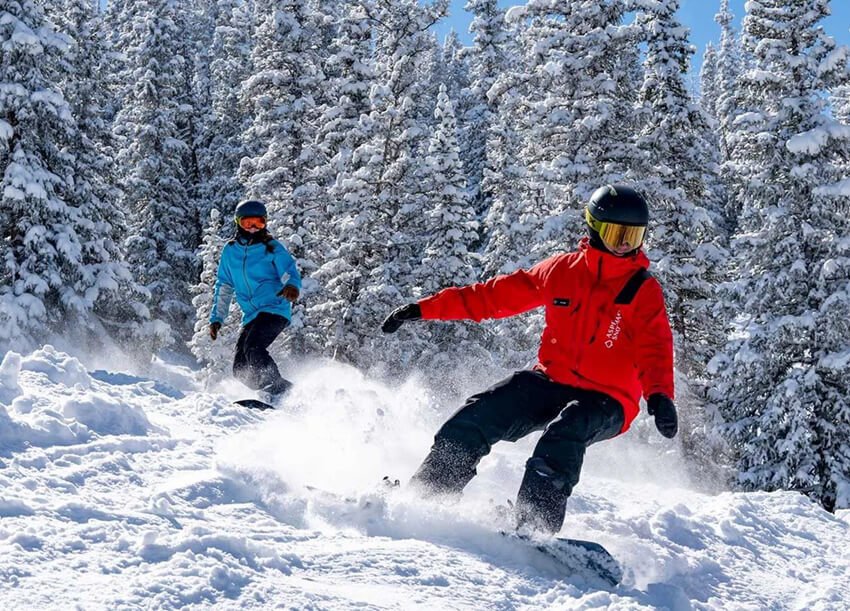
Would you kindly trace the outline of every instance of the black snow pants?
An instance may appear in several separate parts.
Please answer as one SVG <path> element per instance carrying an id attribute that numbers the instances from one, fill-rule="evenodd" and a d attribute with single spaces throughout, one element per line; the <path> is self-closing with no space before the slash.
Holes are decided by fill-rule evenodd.
<path id="1" fill-rule="evenodd" d="M 268 348 L 278 336 L 289 324 L 289 320 L 282 316 L 266 312 L 260 312 L 254 319 L 243 327 L 237 342 L 236 351 L 233 366 L 233 373 L 235 377 L 251 388 L 263 391 L 275 395 L 284 393 L 292 384 L 282 377 L 276 364 L 269 353 Z"/>
<path id="2" fill-rule="evenodd" d="M 515 507 L 518 526 L 557 534 L 563 524 L 567 500 L 578 481 L 586 449 L 592 443 L 615 437 L 624 424 L 624 412 L 619 402 L 603 393 L 579 389 L 554 382 L 541 372 L 532 370 L 518 372 L 481 393 L 475 395 L 439 429 L 429 454 L 413 477 L 412 483 L 426 494 L 458 494 L 476 474 L 476 467 L 481 458 L 488 454 L 492 445 L 501 440 L 515 441 L 535 431 L 546 428 L 526 466 Z"/>

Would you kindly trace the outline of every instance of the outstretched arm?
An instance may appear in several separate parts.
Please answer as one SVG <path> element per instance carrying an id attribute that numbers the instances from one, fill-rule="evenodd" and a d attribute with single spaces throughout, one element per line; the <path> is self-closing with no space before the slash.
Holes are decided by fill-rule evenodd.
<path id="1" fill-rule="evenodd" d="M 448 288 L 419 301 L 423 319 L 442 320 L 457 320 L 470 319 L 477 322 L 484 319 L 505 318 L 539 307 L 545 303 L 545 289 L 546 279 L 552 267 L 552 259 L 548 259 L 527 270 L 519 270 L 510 274 L 498 276 L 485 282 L 462 287 Z"/>

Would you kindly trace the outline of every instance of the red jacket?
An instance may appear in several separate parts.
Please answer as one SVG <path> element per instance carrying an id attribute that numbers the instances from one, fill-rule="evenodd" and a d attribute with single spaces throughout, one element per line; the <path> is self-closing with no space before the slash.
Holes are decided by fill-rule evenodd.
<path id="1" fill-rule="evenodd" d="M 625 420 L 621 432 L 625 432 L 638 413 L 641 393 L 646 397 L 658 391 L 674 399 L 672 337 L 660 285 L 653 277 L 646 280 L 628 306 L 615 304 L 616 297 L 636 271 L 650 264 L 643 251 L 632 257 L 617 257 L 591 247 L 587 238 L 581 241 L 578 251 L 553 256 L 532 267 L 465 287 L 448 288 L 418 302 L 424 319 L 446 320 L 504 318 L 545 305 L 545 323 L 536 367 L 558 383 L 606 393 L 619 401 L 624 407 Z"/>

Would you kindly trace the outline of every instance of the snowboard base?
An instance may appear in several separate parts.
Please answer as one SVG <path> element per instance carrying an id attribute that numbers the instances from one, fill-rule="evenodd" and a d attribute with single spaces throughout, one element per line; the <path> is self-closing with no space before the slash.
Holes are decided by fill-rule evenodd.
<path id="1" fill-rule="evenodd" d="M 269 404 L 264 402 L 257 399 L 242 399 L 234 401 L 235 404 L 252 409 L 261 410 L 272 410 L 276 409 L 275 406 Z"/>
<path id="2" fill-rule="evenodd" d="M 618 585 L 623 577 L 623 571 L 619 564 L 609 552 L 600 544 L 589 541 L 565 538 L 538 539 L 503 531 L 504 536 L 524 545 L 532 547 L 555 562 L 562 567 L 571 575 L 584 575 L 591 574 L 599 577 L 612 587 Z"/>

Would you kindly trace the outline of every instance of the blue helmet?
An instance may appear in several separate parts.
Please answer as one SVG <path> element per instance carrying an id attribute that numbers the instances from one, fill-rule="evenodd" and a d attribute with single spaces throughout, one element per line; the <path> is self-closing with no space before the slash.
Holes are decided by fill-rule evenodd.
<path id="1" fill-rule="evenodd" d="M 261 217 L 266 218 L 268 214 L 266 206 L 263 202 L 256 200 L 246 200 L 239 203 L 236 207 L 234 216 L 237 224 L 240 218 L 251 217 Z"/>

